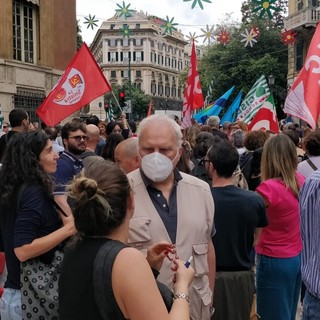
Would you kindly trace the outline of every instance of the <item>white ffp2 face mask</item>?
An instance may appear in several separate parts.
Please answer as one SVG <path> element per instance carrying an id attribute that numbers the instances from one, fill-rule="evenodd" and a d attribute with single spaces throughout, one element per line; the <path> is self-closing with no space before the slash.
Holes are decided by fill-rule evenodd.
<path id="1" fill-rule="evenodd" d="M 144 173 L 148 178 L 154 182 L 161 182 L 167 179 L 170 174 L 173 170 L 173 162 L 178 154 L 175 157 L 172 161 L 166 156 L 162 154 L 157 152 L 153 152 L 144 156 L 141 160 L 141 168 Z"/>

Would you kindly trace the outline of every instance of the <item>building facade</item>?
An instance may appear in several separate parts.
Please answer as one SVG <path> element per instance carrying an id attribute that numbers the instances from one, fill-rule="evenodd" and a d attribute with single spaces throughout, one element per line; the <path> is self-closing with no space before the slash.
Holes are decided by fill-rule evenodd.
<path id="1" fill-rule="evenodd" d="M 290 87 L 302 68 L 305 60 L 310 43 L 315 30 L 316 25 L 320 19 L 320 0 L 289 0 L 288 17 L 286 18 L 284 27 L 288 30 L 294 30 L 297 34 L 297 40 L 294 45 L 288 47 L 288 87 Z"/>
<path id="2" fill-rule="evenodd" d="M 29 113 L 31 121 L 37 121 L 36 110 L 46 96 L 51 90 L 74 55 L 77 49 L 76 38 L 77 32 L 76 9 L 76 0 L 0 0 L 0 8 L 3 13 L 0 22 L 0 37 L 1 41 L 0 52 L 0 103 L 2 114 L 5 120 L 8 120 L 8 114 L 15 107 L 23 108 Z"/>
<path id="3" fill-rule="evenodd" d="M 155 16 L 148 15 L 143 12 L 134 11 L 133 15 L 126 18 L 117 14 L 113 17 L 103 22 L 96 35 L 91 46 L 92 51 L 105 76 L 111 84 L 116 84 L 121 85 L 126 81 L 131 81 L 132 85 L 139 87 L 147 94 L 152 96 L 153 105 L 156 110 L 163 110 L 165 113 L 174 110 L 182 112 L 182 101 L 184 85 L 179 83 L 179 74 L 189 63 L 189 54 L 184 50 L 188 42 L 184 38 L 183 34 L 179 31 L 168 32 L 163 34 L 164 30 L 161 26 L 163 20 Z M 123 35 L 123 30 L 129 30 L 129 37 Z"/>

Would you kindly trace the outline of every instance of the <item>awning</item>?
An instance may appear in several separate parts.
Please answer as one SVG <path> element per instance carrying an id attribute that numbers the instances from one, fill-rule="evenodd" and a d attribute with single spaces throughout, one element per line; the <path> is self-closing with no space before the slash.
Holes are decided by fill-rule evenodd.
<path id="1" fill-rule="evenodd" d="M 32 2 L 34 4 L 39 6 L 39 0 L 27 0 L 28 2 Z"/>

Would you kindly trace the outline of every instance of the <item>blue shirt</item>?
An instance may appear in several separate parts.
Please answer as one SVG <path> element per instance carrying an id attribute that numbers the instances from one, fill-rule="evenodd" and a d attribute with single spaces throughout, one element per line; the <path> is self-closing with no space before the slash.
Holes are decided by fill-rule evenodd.
<path id="1" fill-rule="evenodd" d="M 320 169 L 311 174 L 304 184 L 299 194 L 301 221 L 301 234 L 303 243 L 302 258 L 302 278 L 309 293 L 320 299 Z"/>
<path id="2" fill-rule="evenodd" d="M 54 175 L 55 187 L 55 191 L 54 189 L 53 195 L 65 194 L 65 188 L 78 173 L 82 170 L 83 166 L 82 160 L 78 159 L 72 154 L 65 151 L 60 154 L 60 157 L 57 162 L 57 169 Z"/>

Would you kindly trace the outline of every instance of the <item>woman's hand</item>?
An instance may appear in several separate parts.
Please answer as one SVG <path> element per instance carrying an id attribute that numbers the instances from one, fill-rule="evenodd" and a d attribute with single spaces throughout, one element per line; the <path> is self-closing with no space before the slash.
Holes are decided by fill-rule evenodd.
<path id="1" fill-rule="evenodd" d="M 173 271 L 175 271 L 173 282 L 174 282 L 174 292 L 183 292 L 187 293 L 186 291 L 190 285 L 194 278 L 195 272 L 195 270 L 189 265 L 188 269 L 185 265 L 185 262 L 178 259 L 177 259 L 173 261 L 174 265 L 172 268 Z"/>
<path id="2" fill-rule="evenodd" d="M 166 242 L 160 242 L 156 244 L 155 244 L 148 248 L 147 252 L 147 256 L 146 258 L 148 262 L 151 267 L 152 268 L 158 271 L 159 271 L 163 263 L 164 258 L 167 257 L 169 253 L 174 254 L 176 253 L 175 247 L 173 244 Z"/>
<path id="3" fill-rule="evenodd" d="M 70 236 L 74 235 L 77 231 L 74 224 L 74 219 L 73 215 L 66 216 L 62 214 L 60 214 L 61 219 L 64 227 L 70 235 Z"/>

